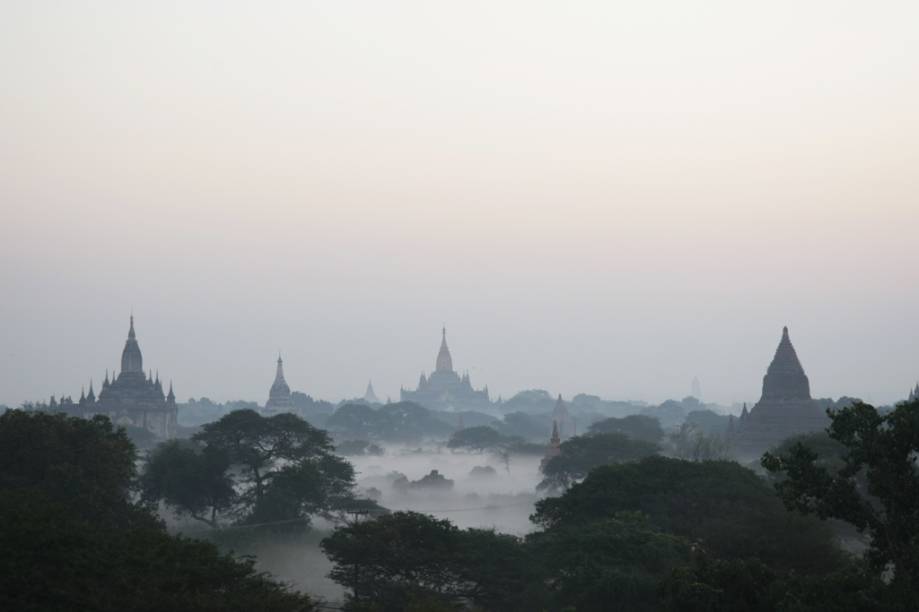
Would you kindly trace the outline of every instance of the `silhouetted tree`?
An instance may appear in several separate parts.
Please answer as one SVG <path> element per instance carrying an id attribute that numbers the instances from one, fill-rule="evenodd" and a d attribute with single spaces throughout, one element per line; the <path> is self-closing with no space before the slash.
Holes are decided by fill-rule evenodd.
<path id="1" fill-rule="evenodd" d="M 454 606 L 466 600 L 488 610 L 514 610 L 533 609 L 534 602 L 527 594 L 539 585 L 520 541 L 515 537 L 484 530 L 460 530 L 448 521 L 412 512 L 397 512 L 376 520 L 364 521 L 338 529 L 320 544 L 334 565 L 330 577 L 351 590 L 349 609 L 404 610 L 422 602 L 436 602 L 436 606 Z"/>
<path id="2" fill-rule="evenodd" d="M 151 453 L 140 481 L 144 499 L 151 502 L 161 500 L 181 515 L 187 515 L 212 527 L 217 527 L 220 514 L 231 509 L 237 500 L 232 480 L 228 473 L 230 466 L 229 456 L 225 451 L 187 441 L 174 440 L 163 443 Z"/>
<path id="3" fill-rule="evenodd" d="M 634 439 L 641 440 L 656 444 L 664 437 L 664 432 L 657 418 L 645 415 L 630 415 L 622 418 L 612 417 L 595 422 L 589 428 L 589 433 L 597 434 L 612 433 L 620 433 Z"/>
<path id="4" fill-rule="evenodd" d="M 234 475 L 241 515 L 246 523 L 300 520 L 307 521 L 310 515 L 333 510 L 337 501 L 350 496 L 354 477 L 353 466 L 334 454 L 334 447 L 327 433 L 314 427 L 296 415 L 284 413 L 266 418 L 251 410 L 233 411 L 214 423 L 207 424 L 194 438 L 209 453 L 227 458 L 229 463 L 240 468 Z"/>
<path id="5" fill-rule="evenodd" d="M 842 467 L 835 470 L 821 460 L 817 452 L 803 443 L 795 443 L 785 454 L 765 454 L 761 462 L 768 471 L 785 475 L 775 486 L 786 506 L 802 513 L 843 520 L 870 534 L 869 562 L 876 573 L 892 570 L 891 589 L 899 602 L 906 605 L 919 599 L 919 531 L 916 526 L 919 519 L 919 472 L 916 467 L 919 456 L 919 400 L 901 403 L 890 413 L 880 414 L 873 406 L 860 402 L 837 411 L 830 411 L 829 436 L 845 448 Z"/>
<path id="6" fill-rule="evenodd" d="M 91 610 L 104 612 L 177 610 L 200 611 L 235 611 L 260 610 L 286 612 L 314 610 L 310 598 L 293 592 L 254 570 L 254 561 L 242 561 L 220 553 L 213 544 L 169 536 L 160 522 L 143 507 L 131 501 L 135 451 L 123 430 L 114 429 L 105 416 L 89 420 L 49 414 L 9 411 L 0 418 L 0 609 L 23 611 Z"/>
<path id="7" fill-rule="evenodd" d="M 660 530 L 689 539 L 716 557 L 727 558 L 759 557 L 766 564 L 810 572 L 825 572 L 839 567 L 843 560 L 827 525 L 787 512 L 768 483 L 750 470 L 732 462 L 691 462 L 655 456 L 640 461 L 599 467 L 592 471 L 583 482 L 574 485 L 561 497 L 544 499 L 537 502 L 533 520 L 546 528 L 567 525 L 575 526 L 614 516 L 620 512 L 640 512 L 647 515 L 651 525 Z"/>
<path id="8" fill-rule="evenodd" d="M 539 489 L 558 490 L 567 489 L 573 483 L 584 478 L 592 469 L 605 465 L 638 460 L 655 454 L 659 450 L 655 444 L 641 440 L 633 439 L 621 433 L 605 433 L 577 436 L 561 443 L 561 454 L 553 458 L 543 467 L 544 479 L 539 485 Z"/>

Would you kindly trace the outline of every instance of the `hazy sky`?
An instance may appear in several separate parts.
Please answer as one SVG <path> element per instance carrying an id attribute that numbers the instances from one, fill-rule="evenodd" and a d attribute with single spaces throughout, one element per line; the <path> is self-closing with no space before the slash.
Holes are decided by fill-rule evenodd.
<path id="1" fill-rule="evenodd" d="M 175 381 L 178 397 L 265 400 L 280 348 L 291 387 L 331 400 L 360 395 L 370 377 L 383 398 L 433 368 L 441 324 L 446 323 L 455 365 L 505 397 L 524 388 L 656 401 L 688 394 L 692 377 L 699 376 L 706 399 L 728 402 L 758 399 L 762 377 L 786 323 L 817 396 L 859 395 L 880 403 L 901 399 L 919 375 L 919 2 L 900 2 L 608 2 L 56 2 L 6 0 L 0 7 L 0 402 L 11 404 L 79 390 L 118 364 L 132 307 L 146 364 Z"/>

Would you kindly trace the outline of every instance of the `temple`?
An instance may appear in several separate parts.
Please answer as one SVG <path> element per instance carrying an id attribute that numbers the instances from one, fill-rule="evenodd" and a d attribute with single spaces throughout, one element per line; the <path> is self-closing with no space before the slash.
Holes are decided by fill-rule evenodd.
<path id="1" fill-rule="evenodd" d="M 774 357 L 764 377 L 761 398 L 748 413 L 745 405 L 737 424 L 732 442 L 736 454 L 742 458 L 756 457 L 791 436 L 825 429 L 830 422 L 821 406 L 811 398 L 809 382 L 790 339 L 787 327 L 785 327 Z"/>
<path id="2" fill-rule="evenodd" d="M 557 432 L 560 439 L 567 439 L 576 435 L 575 424 L 573 417 L 571 417 L 566 404 L 562 398 L 560 393 L 553 409 L 552 417 L 557 427 Z"/>
<path id="3" fill-rule="evenodd" d="M 288 412 L 292 407 L 291 394 L 290 389 L 284 377 L 283 367 L 283 363 L 280 353 L 277 360 L 276 373 L 274 381 L 269 390 L 269 397 L 265 405 L 266 411 L 273 412 Z"/>
<path id="4" fill-rule="evenodd" d="M 907 401 L 911 402 L 919 400 L 919 383 L 917 383 L 914 389 L 912 389 L 908 395 Z"/>
<path id="5" fill-rule="evenodd" d="M 369 404 L 377 404 L 381 403 L 375 393 L 373 388 L 372 381 L 369 381 L 364 395 L 363 397 L 363 401 Z"/>
<path id="6" fill-rule="evenodd" d="M 472 386 L 469 374 L 465 372 L 461 378 L 454 370 L 452 359 L 446 340 L 444 327 L 442 331 L 442 340 L 435 364 L 435 370 L 428 377 L 422 372 L 416 391 L 400 389 L 401 401 L 412 401 L 430 409 L 443 410 L 470 410 L 486 408 L 491 406 L 487 386 L 481 390 L 475 390 Z"/>
<path id="7" fill-rule="evenodd" d="M 75 402 L 69 397 L 62 398 L 59 404 L 52 396 L 50 404 L 51 409 L 60 410 L 72 416 L 91 418 L 97 415 L 107 416 L 115 425 L 145 429 L 161 439 L 175 438 L 177 421 L 177 406 L 171 381 L 165 394 L 157 371 L 155 378 L 152 371 L 145 375 L 143 369 L 143 358 L 136 336 L 132 314 L 128 335 L 121 357 L 121 370 L 116 378 L 114 370 L 110 379 L 107 370 L 97 399 L 91 380 L 88 393 L 81 392 L 80 400 Z"/>
<path id="8" fill-rule="evenodd" d="M 553 421 L 553 430 L 543 458 L 540 463 L 540 471 L 544 471 L 547 464 L 555 457 L 561 455 L 561 438 L 557 421 Z"/>

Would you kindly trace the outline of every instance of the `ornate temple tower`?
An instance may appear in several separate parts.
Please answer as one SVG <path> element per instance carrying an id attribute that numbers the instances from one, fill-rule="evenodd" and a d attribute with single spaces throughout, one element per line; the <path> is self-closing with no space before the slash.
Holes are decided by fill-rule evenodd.
<path id="1" fill-rule="evenodd" d="M 283 363 L 280 353 L 277 362 L 276 375 L 269 392 L 269 398 L 265 406 L 266 410 L 271 410 L 280 412 L 289 410 L 292 406 L 290 395 L 290 389 L 284 378 Z"/>
<path id="2" fill-rule="evenodd" d="M 763 379 L 761 398 L 748 413 L 744 406 L 733 441 L 735 452 L 742 459 L 755 458 L 787 438 L 799 434 L 822 430 L 829 424 L 829 420 L 821 406 L 811 398 L 809 382 L 790 339 L 787 327 L 785 327 L 774 356 Z"/>
<path id="3" fill-rule="evenodd" d="M 89 386 L 89 393 L 81 396 L 79 403 L 62 399 L 58 408 L 74 416 L 92 417 L 96 415 L 107 416 L 115 425 L 145 429 L 161 439 L 175 437 L 177 425 L 177 406 L 171 384 L 168 398 L 164 393 L 158 375 L 154 379 L 151 372 L 149 377 L 144 374 L 142 354 L 136 336 L 132 314 L 130 321 L 128 336 L 122 352 L 120 372 L 116 378 L 113 370 L 111 380 L 107 370 L 97 399 L 91 379 Z"/>
<path id="4" fill-rule="evenodd" d="M 435 362 L 435 370 L 428 376 L 421 372 L 417 389 L 413 391 L 400 388 L 400 397 L 402 401 L 412 401 L 430 409 L 443 410 L 466 410 L 487 409 L 491 404 L 486 387 L 480 391 L 473 388 L 468 372 L 461 377 L 453 368 L 452 356 L 446 341 L 446 334 L 444 326 L 439 350 Z"/>

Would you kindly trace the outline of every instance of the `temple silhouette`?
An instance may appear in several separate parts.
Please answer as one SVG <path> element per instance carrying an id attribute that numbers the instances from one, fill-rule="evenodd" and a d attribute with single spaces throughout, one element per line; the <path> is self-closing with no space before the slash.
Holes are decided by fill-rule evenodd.
<path id="1" fill-rule="evenodd" d="M 473 388 L 468 372 L 460 376 L 454 371 L 452 357 L 448 348 L 444 328 L 443 328 L 441 345 L 436 359 L 434 372 L 427 376 L 422 372 L 417 389 L 413 391 L 400 388 L 400 397 L 402 401 L 412 401 L 430 409 L 441 410 L 470 410 L 487 408 L 491 405 L 487 386 L 480 391 Z"/>
<path id="2" fill-rule="evenodd" d="M 829 420 L 820 404 L 811 398 L 809 381 L 789 337 L 788 328 L 784 327 L 779 345 L 764 377 L 761 398 L 748 413 L 745 405 L 735 429 L 732 442 L 736 453 L 740 458 L 758 456 L 791 436 L 822 430 L 828 426 Z"/>
<path id="3" fill-rule="evenodd" d="M 279 353 L 277 361 L 276 373 L 274 381 L 269 390 L 269 397 L 265 405 L 266 412 L 288 412 L 292 409 L 291 393 L 290 389 L 284 377 L 283 366 L 283 361 Z"/>
<path id="4" fill-rule="evenodd" d="M 51 410 L 59 410 L 73 416 L 91 418 L 97 415 L 107 416 L 114 424 L 145 429 L 161 439 L 173 438 L 176 432 L 177 418 L 177 406 L 171 381 L 165 394 L 157 371 L 155 378 L 152 371 L 145 375 L 143 369 L 143 359 L 134 328 L 134 318 L 131 314 L 128 336 L 121 357 L 121 370 L 116 378 L 114 370 L 110 381 L 107 370 L 97 399 L 91 380 L 88 393 L 81 392 L 80 400 L 74 402 L 71 397 L 63 397 L 59 404 L 52 395 L 49 405 Z"/>

